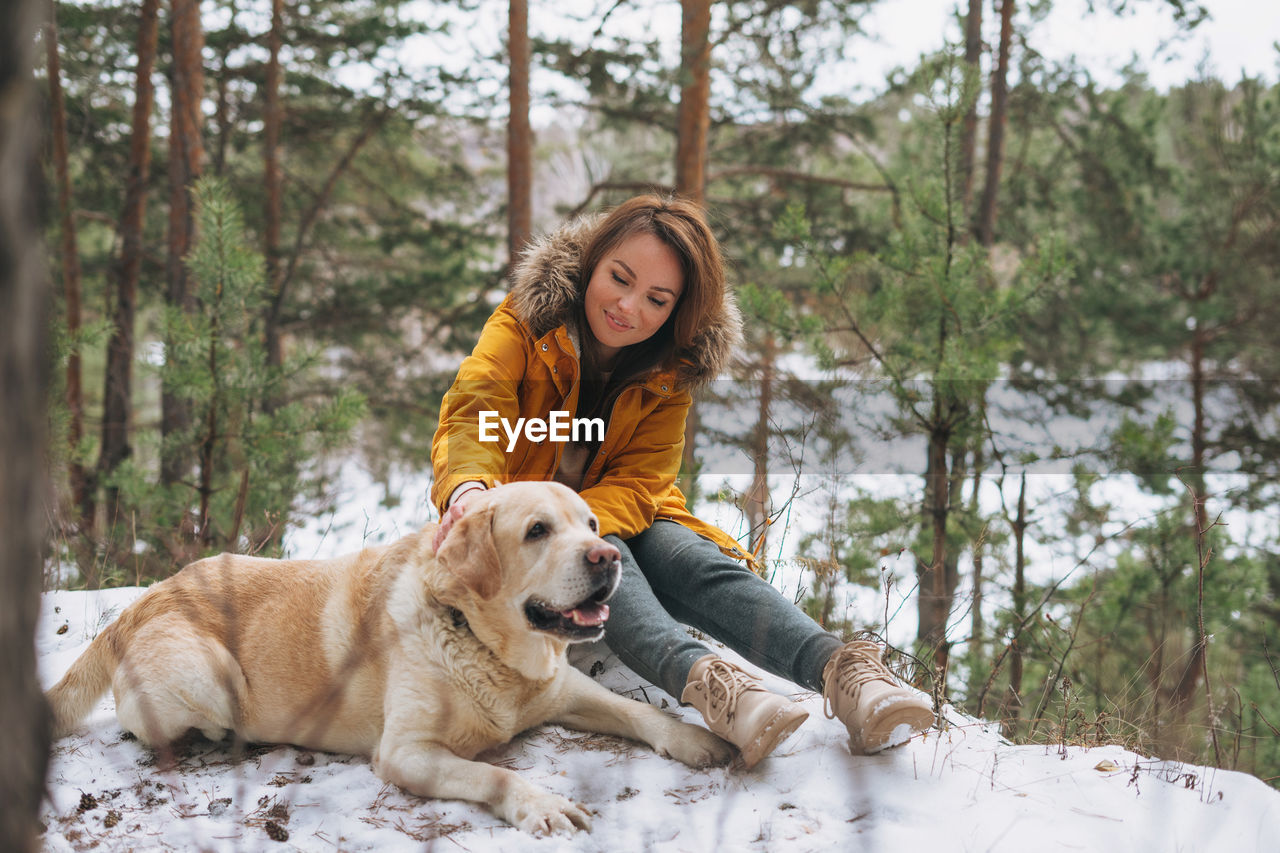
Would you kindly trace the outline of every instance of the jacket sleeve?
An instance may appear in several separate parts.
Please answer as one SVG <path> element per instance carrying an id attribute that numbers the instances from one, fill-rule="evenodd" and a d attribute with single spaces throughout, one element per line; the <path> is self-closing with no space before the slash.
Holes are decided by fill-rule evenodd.
<path id="1" fill-rule="evenodd" d="M 599 520 L 602 535 L 613 533 L 624 539 L 646 530 L 652 525 L 665 498 L 674 486 L 681 462 L 684 444 L 685 422 L 693 399 L 687 391 L 679 390 L 640 420 L 630 440 L 607 460 L 600 481 L 580 492 Z"/>
<path id="2" fill-rule="evenodd" d="M 434 477 L 430 499 L 442 514 L 447 500 L 457 486 L 466 481 L 479 481 L 487 487 L 493 487 L 507 470 L 502 441 L 480 442 L 480 412 L 491 411 L 513 422 L 519 413 L 518 388 L 527 366 L 528 352 L 525 329 L 504 301 L 487 320 L 473 352 L 460 365 L 456 378 L 442 401 L 438 427 L 433 439 L 431 453 Z"/>

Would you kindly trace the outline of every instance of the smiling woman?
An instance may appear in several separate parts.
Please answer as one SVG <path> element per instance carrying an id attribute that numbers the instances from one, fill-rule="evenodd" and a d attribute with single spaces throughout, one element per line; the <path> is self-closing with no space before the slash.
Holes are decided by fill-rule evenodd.
<path id="1" fill-rule="evenodd" d="M 723 659 L 688 634 L 681 622 L 707 632 L 761 667 L 823 694 L 848 730 L 854 751 L 874 752 L 903 742 L 934 722 L 931 701 L 898 683 L 880 662 L 881 648 L 868 642 L 842 643 L 739 561 L 749 559 L 731 536 L 691 515 L 675 482 L 685 440 L 685 422 L 695 391 L 724 368 L 740 334 L 741 322 L 726 284 L 721 252 L 699 206 L 679 199 L 641 195 L 600 218 L 576 221 L 530 248 L 515 271 L 512 291 L 491 317 L 444 400 L 432 451 L 435 477 L 432 496 L 443 516 L 435 541 L 442 544 L 454 523 L 466 523 L 467 504 L 499 481 L 555 479 L 578 492 L 599 519 L 599 531 L 621 556 L 622 579 L 607 611 L 601 597 L 570 608 L 532 606 L 525 615 L 539 629 L 595 631 L 609 615 L 606 640 L 627 666 L 701 712 L 711 731 L 739 747 L 746 768 L 768 755 L 809 716 L 799 705 L 764 688 L 757 677 Z M 602 437 L 558 443 L 526 425 L 571 412 L 604 422 Z M 509 442 L 502 451 L 491 428 L 505 423 Z"/>
<path id="2" fill-rule="evenodd" d="M 489 320 L 472 355 L 464 361 L 444 402 L 432 453 L 436 477 L 432 498 L 442 512 L 469 491 L 501 481 L 559 479 L 582 493 L 597 512 L 604 532 L 632 535 L 651 525 L 656 512 L 689 525 L 730 552 L 738 547 L 732 538 L 690 516 L 674 483 L 691 391 L 714 377 L 726 363 L 740 329 L 736 309 L 726 290 L 720 251 L 699 210 L 682 201 L 645 196 L 623 204 L 607 216 L 576 220 L 532 247 L 515 273 L 512 291 Z M 547 441 L 558 412 L 584 423 L 603 423 L 604 429 L 585 430 L 567 442 Z M 517 440 L 493 441 L 504 420 Z M 529 433 L 526 424 L 546 422 L 548 433 Z"/>

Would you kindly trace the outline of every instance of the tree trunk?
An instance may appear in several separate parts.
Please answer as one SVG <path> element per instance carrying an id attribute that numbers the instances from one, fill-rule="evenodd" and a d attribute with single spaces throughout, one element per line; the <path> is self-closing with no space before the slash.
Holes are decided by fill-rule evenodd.
<path id="1" fill-rule="evenodd" d="M 961 184 L 961 196 L 965 222 L 969 224 L 972 211 L 978 121 L 977 98 L 976 93 L 967 106 L 962 125 L 958 174 Z M 982 39 L 981 35 L 983 0 L 969 0 L 966 20 L 964 64 L 966 80 L 976 87 L 981 78 Z"/>
<path id="2" fill-rule="evenodd" d="M 1004 141 L 1007 118 L 1008 84 L 1008 73 L 1012 35 L 1012 19 L 1016 0 L 1001 0 L 1001 27 L 997 63 L 992 82 L 992 102 L 988 136 L 987 167 L 978 228 L 979 242 L 985 246 L 990 246 L 994 239 L 998 192 L 1004 156 Z"/>
<path id="3" fill-rule="evenodd" d="M 0 45 L 0 181 L 0 376 L 0 515 L 0 673 L 0 755 L 5 759 L 0 785 L 0 849 L 22 853 L 39 850 L 38 808 L 44 792 L 50 742 L 49 715 L 38 681 L 34 637 L 40 606 L 41 563 L 50 490 L 46 478 L 48 379 L 48 285 L 43 264 L 44 253 L 38 215 L 40 204 L 39 121 L 32 78 L 34 38 L 44 5 L 34 0 L 23 0 L 8 7 Z"/>
<path id="4" fill-rule="evenodd" d="M 198 0 L 171 0 L 173 55 L 171 87 L 172 95 L 172 119 L 170 131 L 169 162 L 170 202 L 166 300 L 171 309 L 187 312 L 194 310 L 194 298 L 184 258 L 194 243 L 192 187 L 200 175 L 203 146 L 201 137 L 203 84 L 202 51 L 203 39 Z M 189 428 L 191 420 L 190 406 L 181 390 L 167 386 L 162 389 L 162 437 L 161 482 L 167 485 L 179 482 L 192 466 L 189 447 L 176 446 L 170 439 Z"/>
<path id="5" fill-rule="evenodd" d="M 711 0 L 681 0 L 682 12 L 680 99 L 677 114 L 677 142 L 675 164 L 677 194 L 705 207 L 710 84 L 710 20 Z M 679 487 L 691 502 L 697 497 L 695 474 L 698 468 L 695 450 L 700 421 L 696 399 L 687 416 Z"/>
<path id="6" fill-rule="evenodd" d="M 986 532 L 984 528 L 973 544 L 972 565 L 972 582 L 971 623 L 969 644 L 971 661 L 968 695 L 970 700 L 981 690 L 981 672 L 978 663 L 983 660 L 986 648 L 985 625 L 982 609 L 984 598 L 984 572 Z M 980 496 L 985 464 L 981 443 L 973 454 L 972 489 L 968 506 L 968 513 L 971 518 L 978 519 L 981 511 Z"/>
<path id="7" fill-rule="evenodd" d="M 130 427 L 132 416 L 132 376 L 138 284 L 142 260 L 146 194 L 151 156 L 150 121 L 154 98 L 152 76 L 157 50 L 159 0 L 142 0 L 137 40 L 137 64 L 129 159 L 125 182 L 125 199 L 117 231 L 120 253 L 113 268 L 113 329 L 107 347 L 100 449 L 96 475 L 100 481 L 108 476 L 131 454 Z M 106 495 L 106 524 L 110 526 L 121 520 L 118 489 L 108 488 Z"/>
<path id="8" fill-rule="evenodd" d="M 72 214 L 65 104 L 61 82 L 56 0 L 49 0 L 49 18 L 46 31 L 47 72 L 50 90 L 50 110 L 53 164 L 57 190 L 58 214 L 61 225 L 61 255 L 67 332 L 73 343 L 67 365 L 65 398 L 69 416 L 68 435 L 70 458 L 68 469 L 72 505 L 75 509 L 79 529 L 83 532 L 92 530 L 94 507 L 88 475 L 77 454 L 84 432 L 84 422 L 81 356 L 77 339 L 81 326 L 81 276 L 75 222 Z"/>
<path id="9" fill-rule="evenodd" d="M 753 458 L 753 479 L 745 497 L 745 508 L 748 526 L 752 536 L 752 552 L 757 555 L 763 555 L 767 546 L 770 493 L 768 481 L 769 467 L 769 445 L 775 365 L 777 350 L 776 338 L 767 330 L 761 346 L 760 379 L 757 420 L 751 438 L 751 454 Z"/>
<path id="10" fill-rule="evenodd" d="M 711 0 L 682 0 L 682 39 L 680 80 L 681 86 L 677 122 L 676 189 L 678 194 L 700 204 L 705 204 L 707 148 L 709 126 L 710 66 L 710 34 Z"/>
<path id="11" fill-rule="evenodd" d="M 213 540 L 211 502 L 215 490 L 213 485 L 219 427 L 219 416 L 223 403 L 220 391 L 219 358 L 221 305 L 215 305 L 212 311 L 213 323 L 207 357 L 209 374 L 215 385 L 215 390 L 209 402 L 205 415 L 205 428 L 199 451 L 198 502 L 197 529 L 200 543 L 207 547 Z"/>
<path id="12" fill-rule="evenodd" d="M 820 611 L 816 620 L 821 626 L 830 630 L 834 613 L 835 599 L 835 587 L 844 579 L 836 531 L 841 530 L 841 523 L 846 505 L 838 486 L 834 486 L 828 492 L 826 527 L 827 534 L 824 538 L 827 545 L 827 553 L 826 560 L 815 565 L 815 594 L 820 596 Z"/>
<path id="13" fill-rule="evenodd" d="M 1191 438 L 1192 452 L 1191 467 L 1187 480 L 1194 494 L 1193 515 L 1196 528 L 1194 532 L 1197 538 L 1205 536 L 1209 528 L 1205 475 L 1207 432 L 1205 416 L 1205 397 L 1206 387 L 1205 366 L 1207 335 L 1198 322 L 1192 334 L 1190 357 L 1193 420 Z M 1198 631 L 1193 643 L 1191 659 L 1181 674 L 1171 697 L 1171 708 L 1180 716 L 1184 714 L 1204 672 L 1206 647 Z"/>
<path id="14" fill-rule="evenodd" d="M 272 0 L 272 21 L 268 37 L 269 58 L 265 69 L 264 128 L 264 179 L 265 199 L 264 222 L 264 254 L 267 278 L 272 293 L 277 292 L 281 286 L 280 245 L 282 206 L 282 187 L 280 157 L 280 142 L 282 119 L 280 95 L 280 52 L 282 44 L 283 16 L 283 0 Z M 283 365 L 283 345 L 278 323 L 266 323 L 264 331 L 265 344 L 268 366 L 278 368 Z M 276 401 L 267 401 L 268 408 L 273 408 Z"/>
<path id="15" fill-rule="evenodd" d="M 533 138 L 529 119 L 530 97 L 530 46 L 528 32 L 528 0 L 509 0 L 509 116 L 507 134 L 508 170 L 508 247 L 510 263 L 513 265 L 530 238 L 532 229 L 532 194 Z"/>
<path id="16" fill-rule="evenodd" d="M 216 77 L 217 96 L 214 118 L 217 134 L 212 161 L 213 174 L 219 177 L 224 176 L 232 124 L 229 114 L 229 85 L 231 74 L 228 69 L 229 57 L 235 46 L 235 40 L 229 37 L 224 40 L 223 49 L 219 57 L 219 67 Z M 228 34 L 233 33 L 237 25 L 238 7 L 236 0 L 229 0 L 227 7 L 229 18 L 227 29 Z"/>
<path id="17" fill-rule="evenodd" d="M 1015 573 L 1012 591 L 1013 618 L 1016 625 L 1023 627 L 1026 617 L 1025 550 L 1025 534 L 1028 523 L 1026 516 L 1026 472 L 1022 476 L 1015 520 L 1013 526 L 1015 542 Z M 999 713 L 1003 733 L 1010 738 L 1014 735 L 1021 705 L 1023 669 L 1022 639 L 1020 633 L 1011 638 L 1011 647 L 1009 683 Z"/>
<path id="18" fill-rule="evenodd" d="M 925 528 L 931 532 L 932 545 L 930 563 L 918 565 L 918 625 L 917 640 L 924 648 L 933 650 L 935 670 L 945 673 L 949 655 L 946 631 L 950 605 L 947 589 L 947 523 L 949 508 L 949 473 L 947 463 L 950 428 L 944 425 L 939 390 L 935 388 L 933 423 L 929 437 L 923 512 Z"/>
<path id="19" fill-rule="evenodd" d="M 963 513 L 963 484 L 968 471 L 968 450 L 962 446 L 952 450 L 948 488 L 948 521 Z M 948 549 L 945 561 L 944 589 L 949 612 L 953 604 L 960 580 L 959 565 L 960 552 Z"/>
<path id="20" fill-rule="evenodd" d="M 696 400 L 689 408 L 685 423 L 684 442 L 680 472 L 677 481 L 677 486 L 691 507 L 699 499 L 699 490 L 696 477 L 701 467 L 695 452 L 696 438 L 700 430 L 700 420 L 699 407 Z"/>

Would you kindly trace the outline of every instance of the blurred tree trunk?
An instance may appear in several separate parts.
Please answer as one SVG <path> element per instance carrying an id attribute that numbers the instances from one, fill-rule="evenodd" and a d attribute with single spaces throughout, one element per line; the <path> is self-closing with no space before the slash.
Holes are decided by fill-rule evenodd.
<path id="1" fill-rule="evenodd" d="M 149 178 L 151 151 L 150 121 L 154 98 L 152 76 L 157 50 L 159 0 L 142 0 L 137 40 L 137 65 L 128 168 L 125 178 L 125 199 L 117 230 L 120 252 L 112 271 L 113 330 L 107 347 L 100 449 L 96 477 L 100 481 L 109 476 L 130 453 L 130 425 L 132 417 L 132 371 L 134 356 L 134 330 L 137 308 L 137 292 L 143 253 L 143 234 L 147 183 Z M 106 495 L 106 524 L 110 526 L 120 520 L 119 494 L 116 488 L 108 488 Z"/>
<path id="2" fill-rule="evenodd" d="M 1016 0 L 1001 0 L 1001 27 L 997 61 L 991 86 L 992 98 L 991 114 L 988 126 L 987 166 L 978 227 L 979 242 L 986 247 L 993 243 L 997 208 L 997 199 L 1004 157 L 1004 142 L 1007 119 L 1008 95 L 1008 74 L 1012 36 L 1012 19 Z"/>
<path id="3" fill-rule="evenodd" d="M 745 498 L 745 508 L 748 525 L 752 538 L 751 542 L 752 552 L 758 556 L 763 555 L 767 546 L 770 494 L 768 481 L 769 467 L 769 443 L 775 374 L 775 365 L 778 349 L 776 339 L 770 330 L 766 330 L 761 346 L 761 357 L 758 374 L 760 378 L 756 424 L 751 436 L 751 454 L 753 458 L 753 479 Z M 763 570 L 763 563 L 758 563 L 759 567 Z"/>
<path id="4" fill-rule="evenodd" d="M 509 116 L 507 134 L 508 170 L 508 247 L 510 263 L 514 264 L 520 253 L 531 237 L 532 225 L 532 196 L 533 140 L 529 117 L 530 99 L 530 46 L 528 32 L 528 0 L 510 0 L 508 44 L 509 50 Z"/>
<path id="5" fill-rule="evenodd" d="M 280 156 L 280 141 L 282 121 L 282 110 L 280 96 L 281 73 L 280 60 L 283 24 L 283 0 L 272 0 L 272 15 L 268 41 L 269 58 L 265 70 L 264 137 L 264 179 L 265 199 L 264 222 L 264 254 L 268 282 L 272 292 L 277 292 L 281 285 L 280 244 L 282 209 L 282 186 Z M 278 316 L 271 316 L 265 324 L 264 333 L 267 361 L 270 367 L 279 368 L 283 363 L 283 346 Z M 268 408 L 273 408 L 278 401 L 266 400 Z"/>
<path id="6" fill-rule="evenodd" d="M 977 154 L 978 104 L 982 81 L 981 64 L 983 53 L 982 29 L 984 0 L 969 0 L 965 24 L 964 81 L 963 96 L 966 100 L 963 120 L 961 125 L 959 159 L 957 170 L 960 182 L 961 228 L 957 229 L 957 240 L 962 245 L 968 243 L 976 231 L 973 200 Z M 972 575 L 973 594 L 969 648 L 971 660 L 969 691 L 972 696 L 979 688 L 979 669 L 977 665 L 982 655 L 984 630 L 982 612 L 984 556 L 982 543 L 978 540 L 973 546 Z M 978 497 L 982 473 L 980 441 L 975 450 L 973 473 L 974 492 L 971 501 L 971 517 L 976 518 Z M 959 506 L 959 483 L 964 474 L 962 462 L 965 454 L 961 451 L 956 454 L 957 463 L 953 467 L 953 506 Z M 951 556 L 947 574 L 958 574 L 959 553 Z"/>
<path id="7" fill-rule="evenodd" d="M 280 89 L 282 72 L 280 60 L 284 27 L 284 0 L 272 0 L 271 24 L 268 35 L 268 61 L 265 68 L 263 165 L 264 169 L 264 212 L 263 251 L 268 292 L 274 296 L 263 320 L 263 336 L 267 367 L 278 370 L 284 365 L 284 349 L 280 310 L 285 286 L 281 244 L 283 206 L 282 199 L 281 136 L 283 117 Z M 211 542 L 212 531 L 208 522 L 212 494 L 213 454 L 217 441 L 217 410 L 211 404 L 206 417 L 206 434 L 201 450 L 201 471 L 199 516 L 202 541 Z M 247 492 L 249 472 L 247 466 L 242 472 L 234 526 L 237 536 L 243 521 L 244 496 Z M 279 390 L 265 394 L 260 403 L 266 412 L 276 411 L 284 402 Z M 262 542 L 277 542 L 282 534 L 277 528 L 254 531 Z M 210 345 L 210 376 L 217 376 L 217 343 L 216 338 Z M 237 547 L 234 535 L 230 541 L 230 548 Z"/>
<path id="8" fill-rule="evenodd" d="M 1192 316 L 1198 319 L 1192 332 L 1189 358 L 1191 373 L 1190 379 L 1193 410 L 1191 437 L 1191 465 L 1185 480 L 1194 494 L 1193 517 L 1196 528 L 1193 534 L 1201 542 L 1211 528 L 1208 517 L 1205 471 L 1207 450 L 1207 430 L 1205 406 L 1207 389 L 1206 366 L 1206 353 L 1212 334 L 1194 312 Z M 1198 631 L 1192 646 L 1192 655 L 1173 690 L 1170 707 L 1180 717 L 1186 713 L 1202 676 L 1206 675 L 1206 645 L 1204 636 Z M 1214 294 L 1216 283 L 1213 275 L 1208 275 L 1195 294 L 1197 308 Z"/>
<path id="9" fill-rule="evenodd" d="M 958 444 L 952 441 L 950 452 L 950 465 L 947 486 L 947 498 L 948 504 L 947 517 L 949 526 L 954 526 L 964 520 L 963 484 L 970 470 L 968 449 L 962 443 Z M 960 579 L 959 561 L 961 549 L 948 542 L 944 559 L 944 588 L 947 598 L 947 619 L 953 606 Z M 963 229 L 958 229 L 957 236 L 958 242 L 965 242 Z"/>
<path id="10" fill-rule="evenodd" d="M 1013 526 L 1015 545 L 1014 585 L 1012 589 L 1013 619 L 1018 631 L 1011 641 L 1009 682 L 998 712 L 1003 734 L 1008 737 L 1015 736 L 1021 708 L 1024 670 L 1022 630 L 1025 630 L 1027 600 L 1025 574 L 1025 535 L 1028 524 L 1026 512 L 1026 476 L 1025 471 L 1022 475 L 1017 508 L 1017 514 Z"/>
<path id="11" fill-rule="evenodd" d="M 935 671 L 945 673 L 949 658 L 949 643 L 946 638 L 946 629 L 954 588 L 950 583 L 947 560 L 947 526 L 950 507 L 950 474 L 947 463 L 952 426 L 945 415 L 939 391 L 935 385 L 935 396 L 929 434 L 922 525 L 931 535 L 930 563 L 918 565 L 918 625 L 917 640 L 924 647 L 933 651 Z"/>
<path id="12" fill-rule="evenodd" d="M 977 131 L 978 126 L 977 91 L 973 91 L 966 108 L 961 131 L 959 172 L 964 220 L 968 224 L 972 212 Z M 969 0 L 965 26 L 965 41 L 964 64 L 967 95 L 971 86 L 975 89 L 980 88 L 981 75 L 982 39 L 981 35 L 983 0 Z"/>
<path id="13" fill-rule="evenodd" d="M 971 663 L 967 692 L 970 700 L 982 690 L 982 663 L 986 651 L 985 624 L 982 608 L 984 599 L 984 572 L 987 532 L 984 525 L 972 545 L 972 583 L 971 622 L 969 644 Z M 972 491 L 968 500 L 967 514 L 970 519 L 981 519 L 981 507 L 980 500 L 982 483 L 985 471 L 985 455 L 980 442 L 975 449 L 972 464 Z"/>
<path id="14" fill-rule="evenodd" d="M 0 40 L 0 189 L 0 376 L 0 524 L 0 683 L 0 754 L 5 762 L 0 778 L 0 849 L 22 853 L 39 850 L 38 808 L 44 792 L 50 742 L 49 717 L 37 675 L 34 635 L 40 608 L 41 561 L 49 494 L 46 471 L 48 382 L 48 285 L 43 264 L 44 252 L 40 226 L 39 160 L 40 126 L 32 77 L 35 39 L 43 5 L 37 0 L 22 0 L 9 6 Z"/>
<path id="15" fill-rule="evenodd" d="M 705 206 L 710 84 L 710 20 L 711 0 L 682 0 L 682 33 L 680 81 L 680 100 L 677 113 L 676 190 L 678 195 Z M 691 502 L 697 498 L 696 474 L 698 467 L 695 450 L 700 421 L 696 399 L 689 411 L 685 427 L 685 440 L 678 486 Z"/>
<path id="16" fill-rule="evenodd" d="M 56 0 L 49 0 L 46 36 L 47 71 L 50 90 L 50 127 L 61 236 L 60 250 L 67 331 L 73 343 L 67 363 L 65 398 L 69 416 L 68 441 L 70 452 L 69 477 L 72 505 L 75 509 L 79 530 L 86 531 L 92 530 L 94 509 L 88 475 L 77 454 L 84 432 L 84 422 L 81 356 L 77 339 L 81 326 L 81 273 L 75 223 L 72 213 L 65 103 L 61 80 Z"/>
<path id="17" fill-rule="evenodd" d="M 228 150 L 232 128 L 232 120 L 229 114 L 229 83 L 233 73 L 229 68 L 230 57 L 236 45 L 235 39 L 228 37 L 223 39 L 223 47 L 219 57 L 219 66 L 216 76 L 216 84 L 217 91 L 214 121 L 217 133 L 212 160 L 213 174 L 220 177 L 224 175 Z M 226 33 L 235 33 L 237 25 L 238 7 L 236 0 L 228 0 L 227 11 L 229 18 Z"/>
<path id="18" fill-rule="evenodd" d="M 171 310 L 186 312 L 194 311 L 194 297 L 184 257 L 195 242 L 191 188 L 200 175 L 203 152 L 201 104 L 204 80 L 202 62 L 203 33 L 197 0 L 171 0 L 173 57 L 171 73 L 172 112 L 169 146 L 169 172 L 170 198 L 166 301 Z M 192 466 L 189 447 L 176 445 L 171 439 L 190 428 L 191 411 L 180 388 L 164 387 L 162 391 L 162 435 L 161 482 L 167 485 L 179 482 Z"/>
<path id="19" fill-rule="evenodd" d="M 682 37 L 680 82 L 681 86 L 677 120 L 676 189 L 679 195 L 701 204 L 705 203 L 710 84 L 710 20 L 711 0 L 682 0 Z"/>
<path id="20" fill-rule="evenodd" d="M 695 398 L 688 411 L 685 424 L 684 441 L 680 471 L 676 484 L 691 506 L 698 498 L 697 476 L 700 472 L 700 465 L 695 452 L 696 439 L 701 426 L 699 406 Z"/>

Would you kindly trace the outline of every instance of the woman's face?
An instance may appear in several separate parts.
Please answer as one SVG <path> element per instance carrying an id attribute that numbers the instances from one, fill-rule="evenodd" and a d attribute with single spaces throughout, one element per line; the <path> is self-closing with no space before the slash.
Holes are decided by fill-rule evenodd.
<path id="1" fill-rule="evenodd" d="M 642 232 L 629 236 L 604 255 L 590 277 L 584 299 L 585 312 L 591 332 L 598 344 L 601 357 L 607 361 L 612 358 L 624 347 L 645 341 L 656 333 L 670 316 L 683 289 L 683 272 L 678 258 L 674 251 L 654 235 Z"/>

